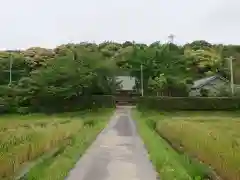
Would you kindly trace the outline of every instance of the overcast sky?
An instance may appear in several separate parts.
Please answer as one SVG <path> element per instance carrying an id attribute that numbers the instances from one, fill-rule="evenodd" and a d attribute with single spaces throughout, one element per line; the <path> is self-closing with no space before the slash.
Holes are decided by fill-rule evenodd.
<path id="1" fill-rule="evenodd" d="M 166 41 L 169 34 L 175 34 L 175 42 L 181 44 L 195 40 L 202 39 L 216 43 L 240 44 L 240 1 L 238 0 L 0 0 L 0 49 L 24 49 L 33 46 L 39 46 L 51 48 L 64 43 L 86 41 L 93 41 L 97 43 L 107 40 L 120 41 L 133 40 L 137 42 L 150 43 L 156 41 Z"/>

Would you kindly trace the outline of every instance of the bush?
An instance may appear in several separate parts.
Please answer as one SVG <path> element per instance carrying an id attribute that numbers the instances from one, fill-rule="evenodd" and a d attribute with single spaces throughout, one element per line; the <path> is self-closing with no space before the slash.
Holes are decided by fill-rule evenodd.
<path id="1" fill-rule="evenodd" d="M 29 101 L 28 100 L 27 98 L 20 96 L 11 97 L 7 96 L 0 96 L 0 113 L 14 113 L 25 114 L 35 112 L 49 113 L 49 114 L 53 113 L 62 112 L 68 112 L 82 110 L 91 109 L 106 108 L 110 108 L 115 107 L 115 100 L 114 96 L 108 95 L 94 95 L 90 96 L 86 96 L 74 97 L 70 99 L 59 98 L 54 96 L 47 98 L 43 98 L 39 100 L 34 99 Z"/>
<path id="2" fill-rule="evenodd" d="M 41 102 L 35 102 L 32 104 L 34 111 L 39 112 L 51 113 L 62 112 L 74 111 L 90 109 L 107 108 L 115 107 L 115 101 L 114 96 L 108 95 L 94 95 L 90 96 L 86 96 L 74 97 L 70 99 L 54 99 L 54 97 L 51 99 L 41 100 Z"/>
<path id="3" fill-rule="evenodd" d="M 148 108 L 146 109 L 161 110 L 240 110 L 240 97 L 140 97 L 138 101 L 137 108 L 141 109 Z"/>
<path id="4" fill-rule="evenodd" d="M 4 99 L 0 97 L 0 113 L 4 113 L 4 112 L 8 111 L 9 108 L 8 103 L 6 103 Z"/>
<path id="5" fill-rule="evenodd" d="M 17 113 L 22 114 L 27 114 L 31 112 L 31 109 L 28 107 L 21 107 L 17 108 Z"/>
<path id="6" fill-rule="evenodd" d="M 9 113 L 16 112 L 17 107 L 18 107 L 17 103 L 17 99 L 16 98 L 18 94 L 18 90 L 13 87 L 5 85 L 0 85 L 0 113 Z"/>
<path id="7" fill-rule="evenodd" d="M 209 90 L 207 89 L 202 88 L 201 90 L 200 88 L 200 93 L 202 97 L 208 97 L 209 95 Z"/>

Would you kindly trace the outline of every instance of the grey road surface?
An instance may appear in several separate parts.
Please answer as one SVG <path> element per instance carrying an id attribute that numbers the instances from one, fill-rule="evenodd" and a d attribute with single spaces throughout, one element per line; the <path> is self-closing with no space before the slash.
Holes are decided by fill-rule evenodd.
<path id="1" fill-rule="evenodd" d="M 117 109 L 113 117 L 110 121 L 109 125 L 100 133 L 96 140 L 92 145 L 86 152 L 79 161 L 69 174 L 66 180 L 157 180 L 157 175 L 150 161 L 149 161 L 147 152 L 144 147 L 143 143 L 136 131 L 135 125 L 130 116 L 130 108 L 126 107 L 122 107 Z"/>

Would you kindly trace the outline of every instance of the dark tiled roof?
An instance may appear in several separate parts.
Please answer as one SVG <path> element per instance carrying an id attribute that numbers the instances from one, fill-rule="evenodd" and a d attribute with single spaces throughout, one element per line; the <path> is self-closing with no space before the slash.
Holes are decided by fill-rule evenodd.
<path id="1" fill-rule="evenodd" d="M 222 80 L 227 82 L 228 80 L 220 76 L 216 75 L 214 76 L 212 76 L 204 78 L 194 81 L 192 88 L 193 89 L 201 88 L 203 86 L 209 83 L 214 80 L 220 78 L 218 79 L 222 79 Z"/>

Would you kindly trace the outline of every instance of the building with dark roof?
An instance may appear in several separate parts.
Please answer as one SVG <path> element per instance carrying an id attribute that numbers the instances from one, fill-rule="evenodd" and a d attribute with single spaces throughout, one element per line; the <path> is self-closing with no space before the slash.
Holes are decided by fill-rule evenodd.
<path id="1" fill-rule="evenodd" d="M 221 92 L 223 88 L 226 89 L 230 90 L 230 84 L 229 80 L 221 76 L 217 75 L 213 76 L 212 76 L 200 79 L 193 82 L 193 84 L 190 89 L 189 96 L 201 96 L 201 90 L 204 89 L 208 91 L 209 96 L 215 96 Z"/>

